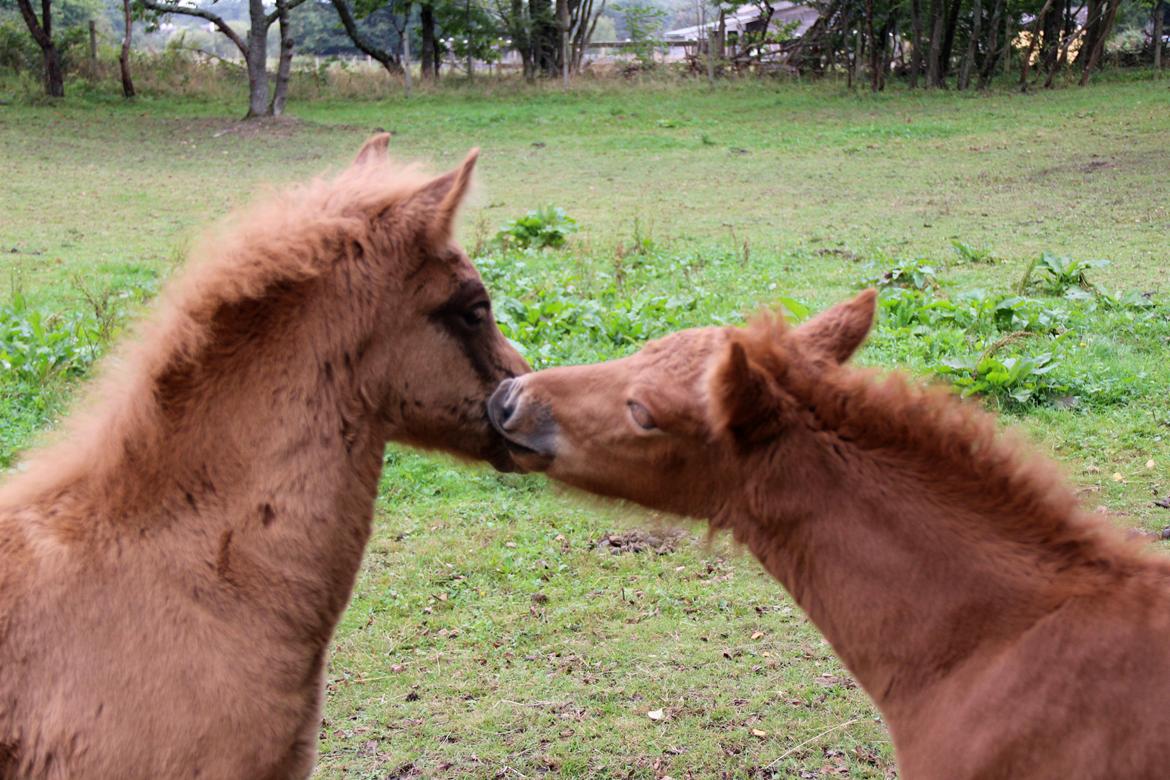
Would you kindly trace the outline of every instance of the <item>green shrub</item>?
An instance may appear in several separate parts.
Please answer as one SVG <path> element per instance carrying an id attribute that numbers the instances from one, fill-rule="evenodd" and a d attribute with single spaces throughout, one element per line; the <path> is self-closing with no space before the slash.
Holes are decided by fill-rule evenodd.
<path id="1" fill-rule="evenodd" d="M 875 286 L 881 289 L 896 287 L 910 288 L 918 290 L 923 290 L 937 286 L 936 272 L 934 267 L 918 259 L 898 261 L 891 266 L 868 276 L 863 279 L 863 286 Z"/>
<path id="2" fill-rule="evenodd" d="M 1090 270 L 1109 266 L 1109 260 L 1079 260 L 1064 256 L 1057 256 L 1044 253 L 1030 265 L 1020 286 L 1021 290 L 1025 289 L 1029 283 L 1034 270 L 1040 270 L 1045 276 L 1037 282 L 1049 293 L 1055 295 L 1076 295 L 1077 289 L 1093 293 L 1098 290 L 1089 280 L 1087 274 Z"/>
<path id="3" fill-rule="evenodd" d="M 99 354 L 103 345 L 101 327 L 95 318 L 81 314 L 71 314 L 66 316 L 50 315 L 28 307 L 22 295 L 17 293 L 11 304 L 0 306 L 0 367 L 11 377 L 30 382 L 43 383 L 55 375 L 74 377 L 84 374 Z"/>
<path id="4" fill-rule="evenodd" d="M 952 240 L 952 246 L 960 261 L 967 264 L 995 264 L 999 262 L 999 259 L 993 255 L 990 249 L 976 248 L 959 240 Z"/>
<path id="5" fill-rule="evenodd" d="M 934 369 L 935 374 L 947 377 L 966 396 L 974 394 L 993 397 L 1001 402 L 1011 401 L 1022 405 L 1066 392 L 1069 388 L 1051 376 L 1052 372 L 1060 366 L 1060 361 L 1050 351 L 1031 356 L 1023 355 L 1014 355 L 999 357 L 993 354 L 986 354 L 973 358 L 951 358 L 940 362 Z"/>
<path id="6" fill-rule="evenodd" d="M 530 211 L 524 216 L 510 221 L 500 229 L 495 238 L 505 248 L 513 247 L 522 249 L 537 248 L 560 248 L 565 244 L 567 237 L 578 230 L 576 221 L 567 215 L 562 208 L 550 205 L 540 209 Z"/>

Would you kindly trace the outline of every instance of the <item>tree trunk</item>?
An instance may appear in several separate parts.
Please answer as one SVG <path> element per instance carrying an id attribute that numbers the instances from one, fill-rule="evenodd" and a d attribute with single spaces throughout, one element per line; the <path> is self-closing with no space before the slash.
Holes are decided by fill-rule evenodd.
<path id="1" fill-rule="evenodd" d="M 1039 54 L 1036 64 L 1037 70 L 1049 70 L 1057 54 L 1065 10 L 1069 0 L 1058 0 L 1057 4 L 1047 16 L 1041 32 L 1041 39 L 1039 43 Z"/>
<path id="2" fill-rule="evenodd" d="M 586 48 L 592 39 L 598 20 L 605 11 L 606 0 L 602 0 L 600 7 L 594 13 L 594 0 L 580 0 L 574 8 L 574 16 L 570 21 L 570 27 L 572 31 L 571 52 L 571 73 L 580 73 Z"/>
<path id="3" fill-rule="evenodd" d="M 89 73 L 91 77 L 95 76 L 97 72 L 97 41 L 96 24 L 95 20 L 91 19 L 88 22 L 89 62 Z"/>
<path id="4" fill-rule="evenodd" d="M 952 55 L 961 4 L 961 0 L 952 0 L 951 6 L 947 10 L 944 36 L 940 60 L 940 80 L 944 85 L 951 72 Z"/>
<path id="5" fill-rule="evenodd" d="M 404 23 L 400 35 L 401 49 L 400 58 L 403 71 L 405 96 L 408 98 L 412 96 L 413 88 L 411 67 L 411 60 L 409 39 L 410 31 L 409 25 L 411 12 L 411 2 L 406 2 L 404 6 Z"/>
<path id="6" fill-rule="evenodd" d="M 557 50 L 559 46 L 559 31 L 556 24 L 555 13 L 550 0 L 529 0 L 529 12 L 532 24 L 533 50 L 537 68 L 547 76 L 552 77 L 557 76 Z"/>
<path id="7" fill-rule="evenodd" d="M 1083 38 L 1075 57 L 1075 63 L 1083 68 L 1090 55 L 1091 51 L 1095 46 L 1106 7 L 1106 0 L 1087 0 L 1086 22 L 1082 29 Z"/>
<path id="8" fill-rule="evenodd" d="M 935 88 L 942 86 L 941 73 L 941 56 L 944 20 L 943 15 L 943 0 L 931 0 L 931 30 L 928 63 L 927 83 L 928 87 Z"/>
<path id="9" fill-rule="evenodd" d="M 923 34 L 922 11 L 922 0 L 911 0 L 912 45 L 913 49 L 911 58 L 910 85 L 911 90 L 917 88 L 919 78 L 922 72 L 923 60 Z"/>
<path id="10" fill-rule="evenodd" d="M 889 67 L 892 54 L 891 49 L 891 41 L 896 39 L 895 31 L 896 27 L 897 11 L 893 10 L 883 26 L 879 37 L 880 41 L 880 46 L 877 57 L 871 59 L 876 60 L 876 69 L 879 76 L 875 79 L 876 85 L 875 92 L 884 90 L 886 83 L 886 75 L 889 71 Z"/>
<path id="11" fill-rule="evenodd" d="M 507 20 L 513 47 L 519 52 L 522 62 L 522 72 L 526 81 L 532 81 L 535 77 L 531 44 L 531 26 L 523 0 L 510 0 L 510 13 Z"/>
<path id="12" fill-rule="evenodd" d="M 267 67 L 267 39 L 268 25 L 263 0 L 249 0 L 250 24 L 246 57 L 246 62 L 249 85 L 249 107 L 245 118 L 254 118 L 266 115 L 269 109 L 269 92 Z"/>
<path id="13" fill-rule="evenodd" d="M 1164 24 L 1166 11 L 1163 0 L 1157 0 L 1154 11 L 1155 15 L 1153 27 L 1153 42 L 1154 46 L 1153 65 L 1156 70 L 1161 70 L 1163 63 L 1163 46 Z"/>
<path id="14" fill-rule="evenodd" d="M 967 90 L 970 83 L 970 73 L 973 66 L 976 54 L 982 19 L 982 5 L 981 0 L 974 0 L 974 4 L 972 16 L 972 28 L 960 72 L 958 84 L 958 90 Z"/>
<path id="15" fill-rule="evenodd" d="M 32 36 L 42 51 L 43 69 L 43 77 L 46 94 L 52 97 L 64 97 L 63 74 L 58 51 L 52 38 L 51 0 L 42 0 L 42 18 L 38 21 L 29 0 L 17 0 L 21 14 Z"/>
<path id="16" fill-rule="evenodd" d="M 288 16 L 288 9 L 286 0 L 276 0 L 276 6 L 278 18 L 280 45 L 280 52 L 276 83 L 269 109 L 270 116 L 280 116 L 284 113 L 291 66 L 295 43 L 293 38 Z"/>
<path id="17" fill-rule="evenodd" d="M 871 92 L 875 93 L 879 92 L 879 81 L 880 77 L 879 66 L 879 60 L 880 56 L 874 30 L 874 0 L 866 0 L 865 4 L 866 22 L 866 27 L 869 49 L 870 80 Z"/>
<path id="18" fill-rule="evenodd" d="M 429 2 L 421 5 L 420 10 L 420 26 L 421 48 L 420 59 L 422 79 L 434 81 L 437 77 L 434 12 L 433 7 Z"/>
<path id="19" fill-rule="evenodd" d="M 1105 17 L 1098 29 L 1096 37 L 1083 71 L 1080 81 L 1081 86 L 1087 85 L 1092 72 L 1098 65 L 1107 38 L 1112 29 L 1121 0 L 1110 0 L 1105 12 Z"/>
<path id="20" fill-rule="evenodd" d="M 995 72 L 995 68 L 998 63 L 998 34 L 1004 9 L 1004 0 L 996 0 L 989 26 L 985 58 L 980 74 L 979 89 L 986 89 L 990 84 Z"/>
<path id="21" fill-rule="evenodd" d="M 1068 0 L 1065 7 L 1063 29 L 1057 53 L 1050 66 L 1044 86 L 1047 90 L 1053 88 L 1056 74 L 1064 68 L 1068 61 L 1068 55 L 1071 45 L 1079 35 L 1076 19 L 1083 4 L 1074 12 L 1072 8 L 1072 0 Z"/>
<path id="22" fill-rule="evenodd" d="M 122 0 L 124 31 L 119 59 L 120 70 L 123 94 L 125 98 L 134 98 L 136 93 L 132 81 L 129 60 L 132 38 L 132 17 L 130 0 Z"/>
<path id="23" fill-rule="evenodd" d="M 556 0 L 556 23 L 558 31 L 561 72 L 563 88 L 568 89 L 569 85 L 569 17 L 568 0 Z"/>
<path id="24" fill-rule="evenodd" d="M 1032 57 L 1036 49 L 1041 32 L 1045 27 L 1045 22 L 1053 4 L 1053 0 L 1045 0 L 1045 3 L 1033 23 L 1028 47 L 1022 58 L 1019 88 L 1022 93 L 1027 91 L 1029 72 Z"/>

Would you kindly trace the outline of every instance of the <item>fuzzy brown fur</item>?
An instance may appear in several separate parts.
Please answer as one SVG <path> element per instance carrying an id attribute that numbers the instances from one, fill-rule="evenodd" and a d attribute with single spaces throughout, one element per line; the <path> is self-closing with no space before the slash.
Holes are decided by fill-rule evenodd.
<path id="1" fill-rule="evenodd" d="M 484 402 L 498 381 L 528 370 L 495 326 L 479 276 L 451 237 L 452 221 L 469 183 L 474 154 L 457 170 L 437 178 L 390 164 L 384 135 L 367 142 L 354 165 L 336 177 L 280 193 L 235 217 L 234 225 L 216 233 L 166 289 L 145 326 L 107 364 L 81 409 L 67 420 L 57 442 L 31 454 L 19 473 L 0 486 L 0 778 L 296 778 L 312 771 L 327 645 L 349 597 L 370 527 L 385 442 L 393 439 L 511 466 L 484 413 Z"/>
<path id="2" fill-rule="evenodd" d="M 993 417 L 946 391 L 845 364 L 867 335 L 875 313 L 872 290 L 792 330 L 778 318 L 758 317 L 747 329 L 715 328 L 682 332 L 651 344 L 636 356 L 595 366 L 550 369 L 503 384 L 489 404 L 495 424 L 520 449 L 519 460 L 580 488 L 711 521 L 712 527 L 729 529 L 794 596 L 881 710 L 891 732 L 903 778 L 1098 778 L 1163 776 L 1170 754 L 1161 737 L 1170 727 L 1170 561 L 1140 553 L 1102 518 L 1084 513 L 1056 467 L 998 428 Z"/>

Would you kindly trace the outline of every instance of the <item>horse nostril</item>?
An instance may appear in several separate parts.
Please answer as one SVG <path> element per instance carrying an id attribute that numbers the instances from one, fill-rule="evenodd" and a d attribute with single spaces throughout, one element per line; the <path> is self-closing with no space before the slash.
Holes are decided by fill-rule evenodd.
<path id="1" fill-rule="evenodd" d="M 515 379 L 505 379 L 496 389 L 489 400 L 488 405 L 489 417 L 498 428 L 504 429 L 516 410 L 515 389 Z"/>

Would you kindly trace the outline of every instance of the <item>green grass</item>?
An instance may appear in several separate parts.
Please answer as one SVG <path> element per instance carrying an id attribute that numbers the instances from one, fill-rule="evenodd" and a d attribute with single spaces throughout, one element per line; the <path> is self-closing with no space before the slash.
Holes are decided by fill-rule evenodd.
<path id="1" fill-rule="evenodd" d="M 978 356 L 1006 334 L 997 356 L 1056 354 L 1060 364 L 1025 404 L 1002 392 L 991 400 L 1064 464 L 1089 503 L 1106 507 L 1126 525 L 1160 530 L 1170 515 L 1150 502 L 1170 491 L 1170 388 L 1164 175 L 1165 85 L 1133 81 L 1030 95 L 889 94 L 857 97 L 830 85 L 734 85 L 718 88 L 584 86 L 579 92 L 435 93 L 407 102 L 310 102 L 291 107 L 299 121 L 254 130 L 234 123 L 239 105 L 150 97 L 129 105 L 99 93 L 52 106 L 0 105 L 0 314 L 2 355 L 36 312 L 47 331 L 116 332 L 173 268 L 197 230 L 270 182 L 279 184 L 340 167 L 376 127 L 393 131 L 393 153 L 444 167 L 480 145 L 479 190 L 463 219 L 464 244 L 477 248 L 503 324 L 537 365 L 594 360 L 631 352 L 643 339 L 684 326 L 736 321 L 757 306 L 788 296 L 817 310 L 899 263 L 931 265 L 937 286 L 925 285 L 930 311 L 1013 294 L 1029 263 L 1041 253 L 1112 262 L 1086 275 L 1116 300 L 1088 294 L 1071 301 L 1038 284 L 1026 290 L 1027 308 L 1055 326 L 949 320 L 900 325 L 889 307 L 862 360 L 930 374 L 947 358 Z M 889 740 L 874 711 L 812 627 L 750 557 L 692 527 L 670 551 L 613 554 L 594 545 L 605 533 L 666 526 L 666 519 L 569 495 L 539 477 L 503 476 L 391 447 L 373 542 L 331 658 L 318 777 L 691 777 L 886 776 L 893 772 Z M 0 381 L 0 465 L 58 416 L 89 363 L 79 356 L 39 374 L 7 369 Z M 550 204 L 564 208 L 580 225 L 564 250 L 524 254 L 491 251 L 490 239 L 505 222 Z M 1145 304 L 1125 296 L 1153 292 Z"/>

